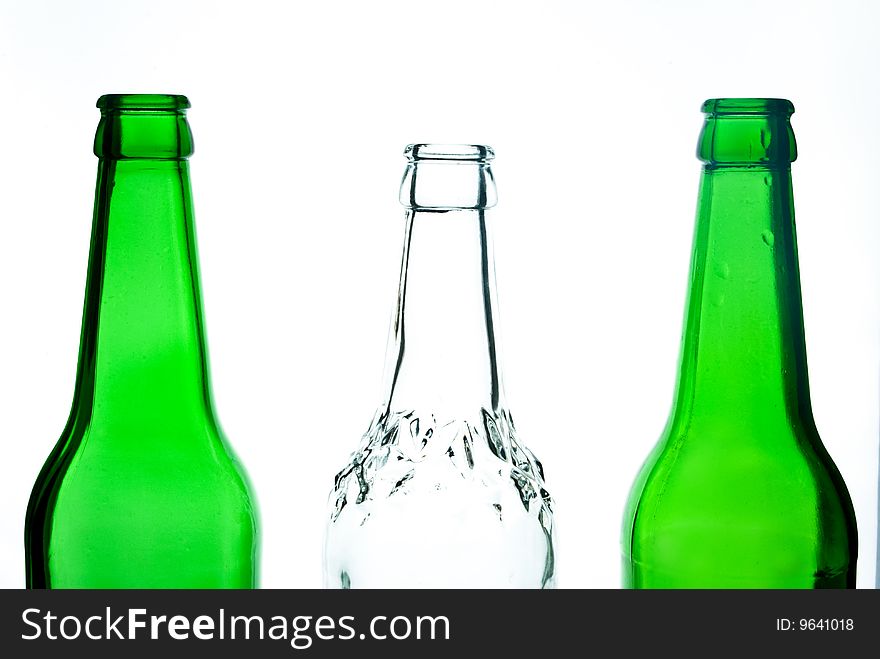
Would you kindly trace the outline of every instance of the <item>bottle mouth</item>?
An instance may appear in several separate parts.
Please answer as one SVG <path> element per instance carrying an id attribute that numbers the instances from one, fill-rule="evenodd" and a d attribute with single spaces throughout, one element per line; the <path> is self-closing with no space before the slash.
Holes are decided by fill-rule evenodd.
<path id="1" fill-rule="evenodd" d="M 797 157 L 796 143 L 790 120 L 794 107 L 790 100 L 773 98 L 724 98 L 706 100 L 701 108 L 706 115 L 697 150 L 697 157 L 710 168 L 723 167 L 788 167 Z"/>
<path id="2" fill-rule="evenodd" d="M 193 152 L 193 138 L 186 116 L 186 109 L 190 107 L 188 99 L 182 95 L 160 94 L 109 94 L 100 97 L 96 106 L 101 109 L 101 117 L 95 137 L 94 152 L 98 157 L 116 160 L 186 160 Z"/>
<path id="3" fill-rule="evenodd" d="M 192 107 L 189 101 L 185 95 L 163 94 L 105 94 L 98 99 L 96 106 L 104 111 L 113 110 L 136 111 L 181 111 Z"/>
<path id="4" fill-rule="evenodd" d="M 465 144 L 409 144 L 403 154 L 412 162 L 428 160 L 432 161 L 488 162 L 495 158 L 495 154 L 491 147 L 483 145 Z"/>
<path id="5" fill-rule="evenodd" d="M 495 154 L 489 146 L 466 144 L 409 144 L 404 152 L 408 160 L 399 195 L 400 203 L 409 208 L 426 211 L 483 210 L 494 206 L 496 202 L 496 191 L 490 162 Z"/>
<path id="6" fill-rule="evenodd" d="M 722 115 L 740 115 L 744 116 L 777 114 L 787 116 L 793 114 L 795 110 L 791 101 L 780 98 L 719 98 L 717 99 L 709 99 L 704 102 L 701 109 L 703 113 L 717 116 Z"/>

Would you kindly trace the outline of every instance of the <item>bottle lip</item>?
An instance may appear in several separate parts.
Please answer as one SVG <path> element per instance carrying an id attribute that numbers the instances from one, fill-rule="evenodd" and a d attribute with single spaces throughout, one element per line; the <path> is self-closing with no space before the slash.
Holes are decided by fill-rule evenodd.
<path id="1" fill-rule="evenodd" d="M 150 111 L 180 111 L 192 107 L 186 96 L 174 94 L 104 94 L 98 100 L 95 106 L 103 110 Z"/>
<path id="2" fill-rule="evenodd" d="M 479 162 L 487 162 L 493 159 L 495 155 L 493 149 L 487 145 L 467 144 L 435 144 L 421 143 L 419 144 L 409 144 L 404 151 L 404 155 L 412 162 L 425 160 L 444 161 Z"/>
<path id="3" fill-rule="evenodd" d="M 791 101 L 781 98 L 717 98 L 706 100 L 702 105 L 702 112 L 713 115 L 759 115 L 780 114 L 788 116 L 794 113 L 795 109 Z"/>

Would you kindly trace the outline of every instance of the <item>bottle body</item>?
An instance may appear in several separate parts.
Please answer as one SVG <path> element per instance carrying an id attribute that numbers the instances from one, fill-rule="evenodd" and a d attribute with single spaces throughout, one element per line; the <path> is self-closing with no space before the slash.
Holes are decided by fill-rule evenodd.
<path id="1" fill-rule="evenodd" d="M 95 148 L 100 161 L 76 391 L 69 421 L 35 484 L 26 519 L 27 585 L 40 588 L 254 588 L 257 576 L 257 514 L 247 477 L 228 445 L 213 413 L 203 328 L 187 158 L 193 147 L 183 111 L 189 105 L 183 97 L 126 95 L 101 98 L 102 116 Z"/>
<path id="2" fill-rule="evenodd" d="M 325 546 L 325 586 L 333 588 L 550 588 L 555 584 L 551 499 L 543 485 L 540 464 L 506 427 L 507 415 L 495 416 L 486 411 L 475 419 L 438 420 L 432 413 L 414 410 L 378 415 L 349 464 L 336 476 Z"/>
<path id="3" fill-rule="evenodd" d="M 326 587 L 359 588 L 541 588 L 555 585 L 554 534 L 551 499 L 544 485 L 543 466 L 519 440 L 504 401 L 499 365 L 490 224 L 486 211 L 494 202 L 494 188 L 488 163 L 492 152 L 484 147 L 435 147 L 419 144 L 408 149 L 410 159 L 400 196 L 408 208 L 398 300 L 387 355 L 385 396 L 359 447 L 336 477 L 330 497 L 324 552 L 324 582 Z"/>
<path id="4" fill-rule="evenodd" d="M 623 528 L 623 585 L 637 588 L 817 588 L 854 586 L 857 538 L 853 508 L 845 484 L 818 435 L 810 407 L 789 164 L 797 156 L 789 123 L 790 103 L 775 100 L 727 99 L 707 102 L 703 109 L 709 114 L 699 152 L 704 161 L 679 376 L 674 404 L 667 426 L 631 490 Z"/>

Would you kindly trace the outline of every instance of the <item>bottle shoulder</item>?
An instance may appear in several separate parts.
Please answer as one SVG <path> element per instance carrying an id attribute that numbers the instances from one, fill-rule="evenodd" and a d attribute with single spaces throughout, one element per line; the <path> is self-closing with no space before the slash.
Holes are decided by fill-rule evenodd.
<path id="1" fill-rule="evenodd" d="M 36 481 L 32 498 L 52 502 L 52 508 L 65 499 L 78 500 L 82 497 L 113 498 L 139 491 L 155 499 L 200 496 L 206 493 L 225 500 L 229 503 L 239 500 L 244 507 L 253 507 L 251 490 L 246 473 L 234 454 L 220 428 L 210 419 L 185 424 L 158 424 L 153 427 L 79 423 L 75 420 L 66 427 Z M 32 501 L 32 509 L 40 506 Z"/>
<path id="2" fill-rule="evenodd" d="M 502 509 L 502 493 L 525 514 L 537 514 L 542 508 L 549 521 L 552 510 L 552 499 L 546 488 L 543 465 L 518 437 L 509 413 L 505 410 L 489 411 L 483 408 L 470 415 L 456 415 L 454 419 L 423 409 L 395 412 L 379 411 L 346 465 L 336 476 L 330 498 L 330 522 L 335 522 L 346 507 L 367 512 L 403 498 L 433 500 L 448 500 L 460 495 L 465 503 L 475 497 L 482 497 L 498 506 L 486 505 L 494 516 Z"/>
<path id="3" fill-rule="evenodd" d="M 743 520 L 753 513 L 756 517 L 800 519 L 806 527 L 813 527 L 819 510 L 843 520 L 853 517 L 851 499 L 837 468 L 825 449 L 812 420 L 802 422 L 776 423 L 758 426 L 727 421 L 697 422 L 686 424 L 670 423 L 643 467 L 630 494 L 628 509 L 630 519 L 676 518 L 688 511 L 702 511 L 695 514 Z"/>
<path id="4" fill-rule="evenodd" d="M 671 420 L 663 431 L 652 455 L 650 470 L 655 472 L 699 470 L 717 474 L 727 472 L 743 474 L 760 471 L 771 471 L 789 472 L 791 481 L 802 478 L 803 474 L 791 472 L 816 471 L 823 467 L 837 472 L 811 419 L 764 419 L 743 417 L 738 419 L 709 417 Z"/>

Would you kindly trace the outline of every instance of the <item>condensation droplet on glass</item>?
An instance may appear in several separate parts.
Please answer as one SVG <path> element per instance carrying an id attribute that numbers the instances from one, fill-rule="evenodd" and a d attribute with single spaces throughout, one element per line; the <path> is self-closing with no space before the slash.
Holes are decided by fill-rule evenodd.
<path id="1" fill-rule="evenodd" d="M 772 248 L 774 246 L 775 238 L 773 232 L 769 230 L 764 230 L 761 235 L 763 242 L 768 246 Z"/>

